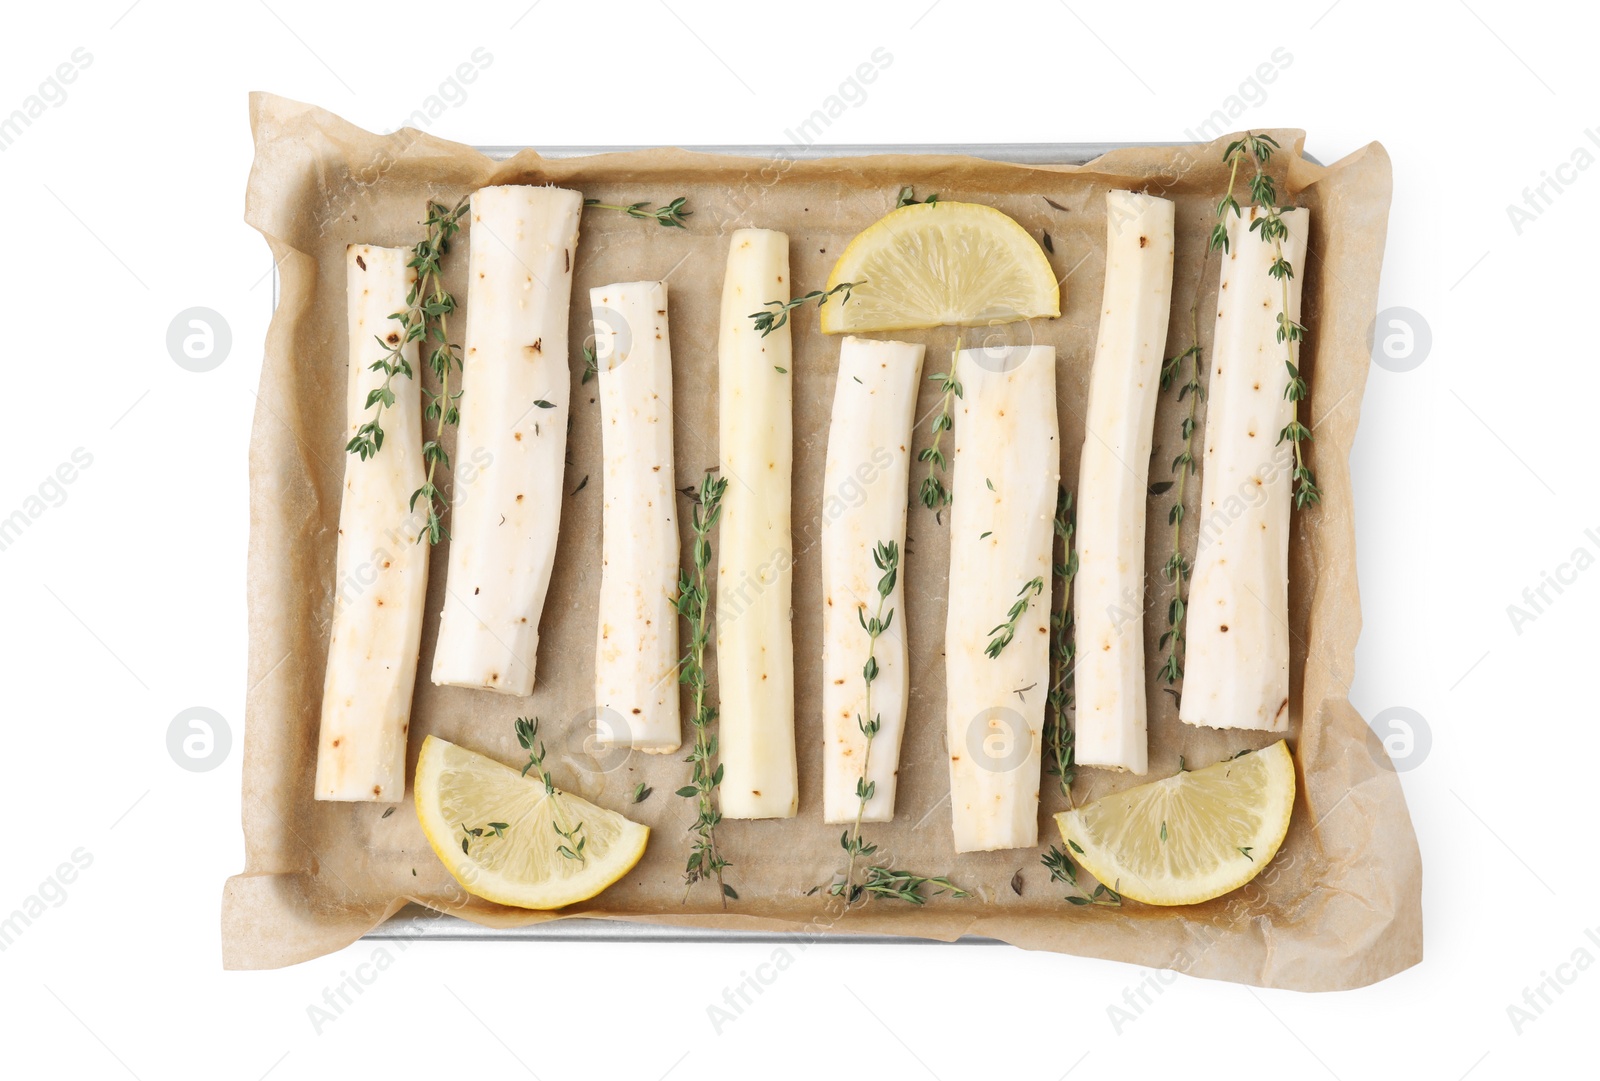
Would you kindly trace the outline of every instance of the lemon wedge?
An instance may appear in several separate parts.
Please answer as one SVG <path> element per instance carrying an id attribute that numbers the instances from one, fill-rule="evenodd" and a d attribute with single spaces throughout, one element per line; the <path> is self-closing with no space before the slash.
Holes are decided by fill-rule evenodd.
<path id="1" fill-rule="evenodd" d="M 1156 906 L 1201 903 L 1237 889 L 1256 877 L 1277 852 L 1287 832 L 1296 791 L 1294 763 L 1284 741 L 1267 748 L 1107 796 L 1056 816 L 1057 825 L 1074 858 L 1101 882 L 1126 897 Z"/>
<path id="2" fill-rule="evenodd" d="M 985 326 L 1035 317 L 1058 317 L 1061 298 L 1053 270 L 1038 243 L 1008 215 L 986 205 L 942 201 L 907 205 L 891 212 L 855 237 L 835 265 L 827 282 L 830 290 L 845 282 L 859 282 L 845 303 L 823 303 L 820 313 L 821 329 L 827 333 L 855 333 L 927 328 L 946 325 Z"/>
<path id="3" fill-rule="evenodd" d="M 594 897 L 632 869 L 644 853 L 650 829 L 562 790 L 547 794 L 543 781 L 431 735 L 421 747 L 414 783 L 416 806 L 421 826 L 433 850 L 455 879 L 471 894 L 502 904 L 531 909 L 556 909 Z"/>

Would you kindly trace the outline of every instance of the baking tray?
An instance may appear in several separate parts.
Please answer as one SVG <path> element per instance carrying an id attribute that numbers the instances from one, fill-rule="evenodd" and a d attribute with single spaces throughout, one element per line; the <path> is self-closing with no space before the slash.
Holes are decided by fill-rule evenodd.
<path id="1" fill-rule="evenodd" d="M 870 935 L 823 932 L 802 934 L 707 929 L 579 917 L 513 928 L 491 928 L 410 903 L 390 919 L 362 937 L 367 940 L 548 941 L 719 943 L 874 943 L 903 945 L 948 944 L 937 940 L 895 935 Z M 1125 147 L 1189 145 L 1177 142 L 1086 142 L 1080 143 L 683 145 L 682 150 L 788 161 L 890 154 L 960 155 L 1021 164 L 1085 164 L 1111 151 Z M 561 159 L 646 149 L 643 145 L 557 146 L 536 148 L 543 157 Z M 528 146 L 475 146 L 478 151 L 497 161 L 507 160 Z M 967 934 L 954 940 L 957 945 L 1001 945 L 1000 940 Z M 278 303 L 278 276 L 273 266 L 272 308 Z M 1319 165 L 1319 160 L 1306 153 L 1305 159 Z"/>

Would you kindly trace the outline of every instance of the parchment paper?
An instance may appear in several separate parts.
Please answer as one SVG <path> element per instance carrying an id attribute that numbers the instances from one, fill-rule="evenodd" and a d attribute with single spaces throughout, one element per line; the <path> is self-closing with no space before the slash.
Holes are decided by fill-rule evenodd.
<path id="1" fill-rule="evenodd" d="M 316 738 L 334 584 L 346 369 L 344 248 L 349 241 L 408 246 L 421 238 L 425 199 L 450 202 L 486 183 L 556 183 L 612 203 L 688 197 L 687 231 L 591 209 L 583 221 L 571 318 L 573 414 L 557 566 L 543 619 L 538 688 L 526 701 L 428 683 L 447 557 L 436 553 L 411 731 L 409 775 L 423 736 L 434 733 L 508 762 L 520 759 L 511 724 L 518 714 L 543 717 L 557 783 L 644 821 L 655 830 L 646 856 L 630 874 L 595 900 L 562 913 L 715 928 L 801 932 L 883 932 L 948 940 L 972 932 L 1030 948 L 1110 958 L 1263 986 L 1325 991 L 1370 984 L 1421 960 L 1420 856 L 1400 786 L 1381 745 L 1346 698 L 1360 624 L 1348 458 L 1359 414 L 1391 188 L 1389 157 L 1375 143 L 1326 168 L 1301 160 L 1302 131 L 1279 131 L 1287 193 L 1312 211 L 1311 258 L 1303 269 L 1313 462 L 1325 495 L 1322 507 L 1296 514 L 1291 566 L 1292 680 L 1290 735 L 1302 786 L 1282 852 L 1251 885 L 1203 906 L 1070 907 L 1038 861 L 1064 802 L 1046 777 L 1038 849 L 955 856 L 950 838 L 941 665 L 948 527 L 912 503 L 905 573 L 913 684 L 895 822 L 868 830 L 893 866 L 952 877 L 975 895 L 917 907 L 877 899 L 841 918 L 818 888 L 843 866 L 837 828 L 821 823 L 819 527 L 826 437 L 840 342 L 819 333 L 814 309 L 795 314 L 794 617 L 801 803 L 792 821 L 725 822 L 719 833 L 741 899 L 723 911 L 712 887 L 683 887 L 690 803 L 673 795 L 688 770 L 678 757 L 594 750 L 592 689 L 602 477 L 597 403 L 576 348 L 590 336 L 587 288 L 604 283 L 666 277 L 671 290 L 678 487 L 716 463 L 716 318 L 730 230 L 756 224 L 790 234 L 795 293 L 820 286 L 849 238 L 893 207 L 899 187 L 994 205 L 1055 245 L 1051 261 L 1064 280 L 1061 318 L 996 329 L 1005 339 L 1056 345 L 1064 477 L 1075 486 L 1104 266 L 1105 190 L 1144 189 L 1178 202 L 1177 270 L 1169 356 L 1181 350 L 1215 200 L 1225 185 L 1221 145 L 1120 150 L 1084 167 L 1017 166 L 967 158 L 893 155 L 820 161 L 742 159 L 665 149 L 551 162 L 527 151 L 504 163 L 411 129 L 376 137 L 320 109 L 259 93 L 250 100 L 256 149 L 245 218 L 267 238 L 281 275 L 281 300 L 269 330 L 251 446 L 250 648 L 242 807 L 248 866 L 225 884 L 222 925 L 225 964 L 232 969 L 284 966 L 342 948 L 411 901 L 497 927 L 561 917 L 509 909 L 465 896 L 429 851 L 408 798 L 385 818 L 386 806 L 312 800 Z M 1270 742 L 1275 736 L 1188 728 L 1154 677 L 1169 588 L 1162 579 L 1169 494 L 1151 496 L 1146 617 L 1152 778 Z M 1150 481 L 1164 482 L 1179 439 L 1175 395 L 1163 395 Z M 1085 768 L 1075 791 L 1090 799 L 1141 779 Z M 944 370 L 954 331 L 896 334 L 929 344 L 928 371 Z M 447 263 L 447 284 L 464 304 L 467 232 Z M 1202 334 L 1215 316 L 1215 256 L 1200 288 Z M 918 415 L 935 408 L 937 384 L 927 382 Z M 637 781 L 656 790 L 644 804 L 629 805 Z"/>

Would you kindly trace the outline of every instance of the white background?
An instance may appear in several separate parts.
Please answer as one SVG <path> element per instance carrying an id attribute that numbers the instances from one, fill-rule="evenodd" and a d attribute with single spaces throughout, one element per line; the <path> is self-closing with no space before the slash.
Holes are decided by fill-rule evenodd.
<path id="1" fill-rule="evenodd" d="M 93 861 L 0 958 L 0 1063 L 86 1077 L 382 1077 L 483 1070 L 496 1077 L 808 1076 L 876 1071 L 907 1078 L 1155 1076 L 1158 1066 L 1206 1079 L 1274 1069 L 1295 1077 L 1520 1077 L 1591 1057 L 1600 972 L 1566 967 L 1564 993 L 1518 1033 L 1506 1009 L 1581 949 L 1600 959 L 1600 872 L 1592 853 L 1596 572 L 1586 569 L 1519 628 L 1506 609 L 1583 549 L 1600 554 L 1600 510 L 1593 499 L 1595 259 L 1600 169 L 1583 172 L 1518 232 L 1505 209 L 1585 145 L 1595 113 L 1594 15 L 1503 0 L 1281 4 L 1222 12 L 1213 5 L 973 2 L 748 4 L 410 3 L 346 6 L 302 0 L 221 4 L 95 1 L 11 7 L 0 51 L 0 116 L 15 108 L 81 46 L 93 62 L 0 156 L 7 337 L 0 518 L 18 508 L 80 446 L 94 461 L 0 559 L 6 689 L 0 915 L 25 902 L 79 848 Z M 1376 987 L 1315 997 L 1177 978 L 1119 1034 L 1106 1009 L 1150 974 L 1130 966 L 1001 948 L 812 947 L 737 1021 L 715 1034 L 705 1008 L 772 954 L 771 946 L 417 944 L 319 1035 L 306 1008 L 376 950 L 374 942 L 280 972 L 222 973 L 217 928 L 221 882 L 243 867 L 239 780 L 245 669 L 246 449 L 269 305 L 266 244 L 242 222 L 251 88 L 316 102 L 376 131 L 398 127 L 480 45 L 494 62 L 431 130 L 466 143 L 778 143 L 880 45 L 893 63 L 825 137 L 837 142 L 1181 140 L 1281 46 L 1293 60 L 1234 126 L 1300 125 L 1324 162 L 1380 139 L 1394 158 L 1395 196 L 1379 306 L 1412 308 L 1431 326 L 1432 349 L 1413 371 L 1372 370 L 1354 462 L 1365 626 L 1351 696 L 1366 717 L 1403 705 L 1428 719 L 1432 748 L 1403 777 L 1425 860 L 1426 961 Z M 233 752 L 211 773 L 185 772 L 167 753 L 168 722 L 191 705 L 218 709 L 233 729 Z M 169 321 L 190 306 L 215 308 L 232 327 L 231 355 L 205 375 L 178 368 L 164 345 Z"/>

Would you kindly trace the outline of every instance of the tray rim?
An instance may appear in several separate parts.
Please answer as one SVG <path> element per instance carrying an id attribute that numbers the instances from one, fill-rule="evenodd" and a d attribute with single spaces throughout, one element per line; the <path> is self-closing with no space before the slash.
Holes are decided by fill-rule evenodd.
<path id="1" fill-rule="evenodd" d="M 685 927 L 588 916 L 563 917 L 538 924 L 506 928 L 489 927 L 412 902 L 360 938 L 373 941 L 531 941 L 550 942 L 788 944 L 796 943 L 906 945 L 1009 945 L 1000 939 L 967 934 L 951 941 L 897 935 L 826 932 L 806 934 Z M 1204 145 L 1182 141 L 1132 141 L 1124 142 L 916 143 L 894 144 L 682 144 L 678 148 L 692 152 L 736 156 L 804 160 L 889 154 L 956 155 L 1029 165 L 1082 165 L 1113 150 L 1137 147 Z M 504 161 L 529 148 L 550 159 L 567 159 L 652 149 L 665 144 L 571 145 L 545 146 L 502 144 L 473 147 L 495 161 Z M 278 274 L 273 266 L 272 308 L 278 305 Z M 1314 165 L 1323 163 L 1306 152 L 1302 156 Z"/>
<path id="2" fill-rule="evenodd" d="M 814 160 L 837 157 L 862 157 L 887 154 L 954 155 L 1027 165 L 1082 165 L 1113 150 L 1141 147 L 1204 146 L 1206 142 L 1158 141 L 1074 142 L 948 143 L 812 144 L 671 144 L 689 152 L 736 156 Z M 543 158 L 564 159 L 655 149 L 668 144 L 564 145 L 541 147 L 508 144 L 473 147 L 495 161 L 503 161 L 526 149 L 535 149 Z M 1324 164 L 1310 153 L 1301 154 L 1311 164 Z"/>

